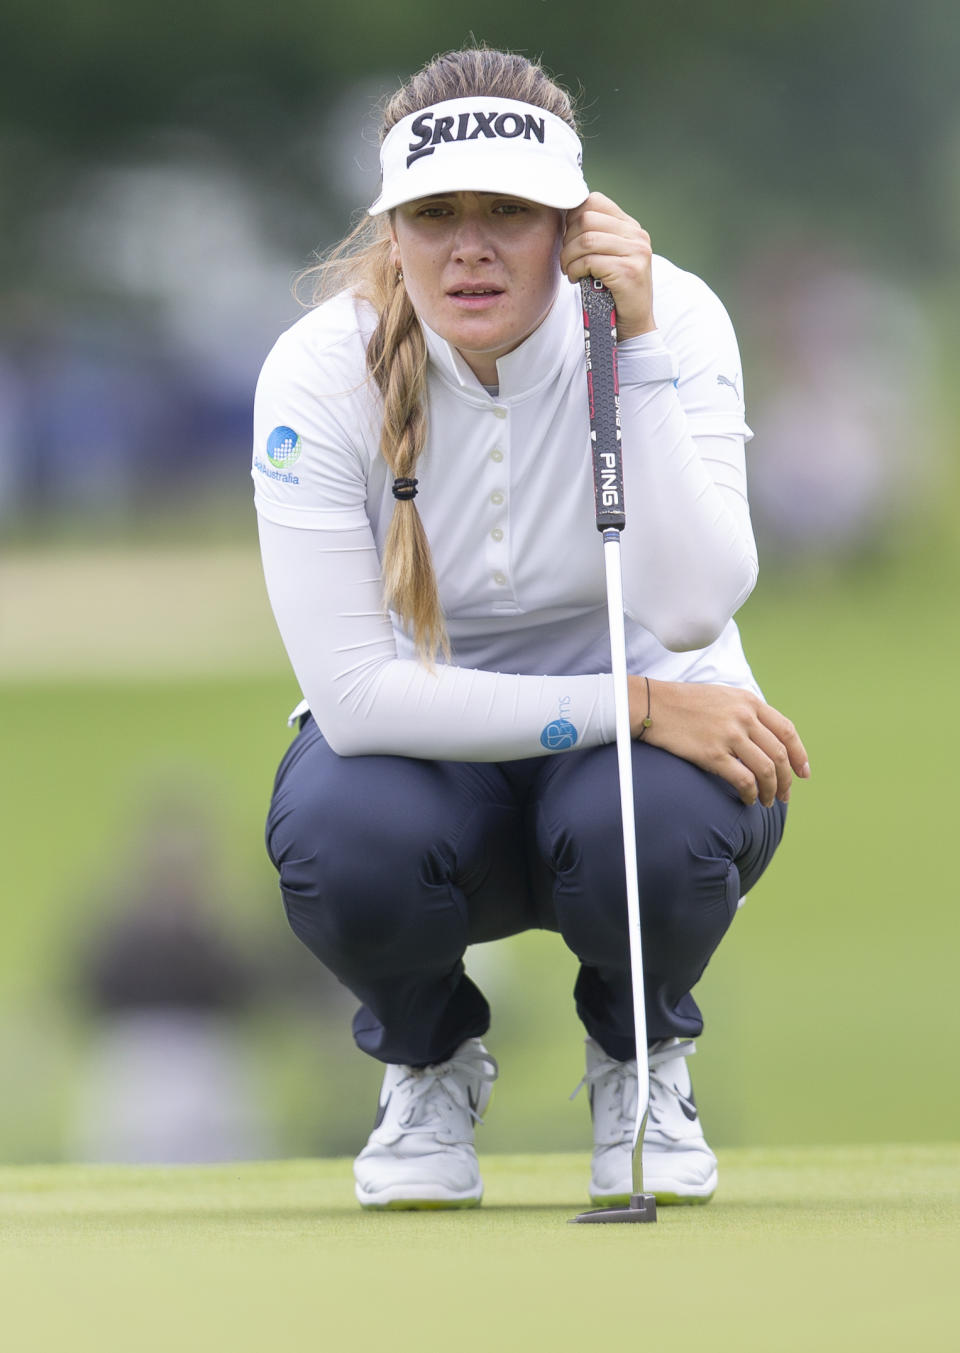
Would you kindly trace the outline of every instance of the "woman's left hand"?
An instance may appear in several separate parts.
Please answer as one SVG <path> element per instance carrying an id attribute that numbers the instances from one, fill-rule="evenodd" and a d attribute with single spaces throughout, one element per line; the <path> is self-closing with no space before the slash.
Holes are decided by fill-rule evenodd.
<path id="1" fill-rule="evenodd" d="M 568 278 L 574 282 L 591 275 L 604 283 L 613 295 L 616 308 L 618 338 L 626 339 L 655 330 L 651 271 L 652 249 L 649 234 L 610 199 L 595 191 L 578 207 L 568 212 L 560 263 Z"/>
<path id="2" fill-rule="evenodd" d="M 786 803 L 789 799 L 793 774 L 808 780 L 811 772 L 805 747 L 791 721 L 750 691 L 713 683 L 673 682 L 630 675 L 628 681 L 632 734 L 728 781 L 748 807 L 758 800 L 768 808 L 777 798 Z"/>

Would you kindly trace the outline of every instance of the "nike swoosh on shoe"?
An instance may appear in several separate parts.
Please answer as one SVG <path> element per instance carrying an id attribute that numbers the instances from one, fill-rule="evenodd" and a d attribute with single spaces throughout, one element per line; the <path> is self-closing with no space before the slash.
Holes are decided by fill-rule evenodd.
<path id="1" fill-rule="evenodd" d="M 687 1119 L 692 1122 L 696 1121 L 698 1117 L 698 1111 L 693 1094 L 688 1098 L 677 1091 L 676 1096 L 680 1106 L 681 1110 Z"/>
<path id="2" fill-rule="evenodd" d="M 382 1123 L 385 1117 L 387 1109 L 393 1094 L 388 1094 L 386 1099 L 382 1102 L 378 1104 L 373 1130 L 375 1131 Z"/>

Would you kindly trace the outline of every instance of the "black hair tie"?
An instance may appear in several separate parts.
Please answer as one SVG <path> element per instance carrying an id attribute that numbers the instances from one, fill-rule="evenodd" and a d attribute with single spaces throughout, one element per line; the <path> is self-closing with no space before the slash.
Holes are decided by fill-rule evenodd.
<path id="1" fill-rule="evenodd" d="M 417 491 L 418 479 L 414 478 L 409 478 L 399 477 L 394 480 L 392 488 L 393 495 L 397 500 L 404 501 L 411 500 L 416 497 Z"/>

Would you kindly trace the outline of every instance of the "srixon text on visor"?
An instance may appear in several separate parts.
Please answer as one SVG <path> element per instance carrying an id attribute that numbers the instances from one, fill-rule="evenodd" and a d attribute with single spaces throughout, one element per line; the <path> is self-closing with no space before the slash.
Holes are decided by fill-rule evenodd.
<path id="1" fill-rule="evenodd" d="M 408 144 L 407 168 L 418 158 L 433 154 L 437 145 L 444 142 L 472 141 L 480 137 L 513 139 L 520 137 L 527 141 L 532 137 L 542 144 L 545 140 L 545 119 L 534 115 L 509 112 L 500 113 L 464 112 L 456 116 L 436 117 L 431 109 L 420 114 L 412 123 L 411 130 L 419 139 Z"/>

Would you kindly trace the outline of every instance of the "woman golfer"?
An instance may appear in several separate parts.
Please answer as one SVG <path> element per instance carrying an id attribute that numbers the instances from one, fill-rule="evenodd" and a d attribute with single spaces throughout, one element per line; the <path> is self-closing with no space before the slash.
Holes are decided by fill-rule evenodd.
<path id="1" fill-rule="evenodd" d="M 321 272 L 327 298 L 282 335 L 266 361 L 257 391 L 253 471 L 265 574 L 274 614 L 304 696 L 297 734 L 278 771 L 266 834 L 292 930 L 361 1002 L 352 1027 L 359 1048 L 386 1064 L 377 1123 L 355 1164 L 357 1198 L 365 1207 L 464 1207 L 480 1202 L 482 1186 L 473 1140 L 498 1068 L 483 1044 L 490 1009 L 462 966 L 465 947 L 536 928 L 558 931 L 581 964 L 574 997 L 584 1028 L 594 1134 L 590 1197 L 602 1205 L 628 1198 L 637 1085 L 603 553 L 595 522 L 579 279 L 592 274 L 616 300 L 626 504 L 623 565 L 650 1063 L 650 1113 L 643 1150 L 644 1186 L 662 1202 L 704 1202 L 717 1186 L 716 1160 L 701 1131 L 685 1061 L 703 1021 L 690 990 L 780 841 L 792 776 L 810 774 L 803 745 L 788 720 L 760 699 L 732 617 L 753 588 L 758 568 L 746 498 L 742 385 L 737 344 L 724 308 L 703 282 L 652 253 L 648 234 L 611 200 L 587 188 L 570 100 L 537 66 L 518 56 L 483 50 L 454 52 L 433 60 L 388 102 L 382 131 L 382 190 L 365 221 Z"/>

